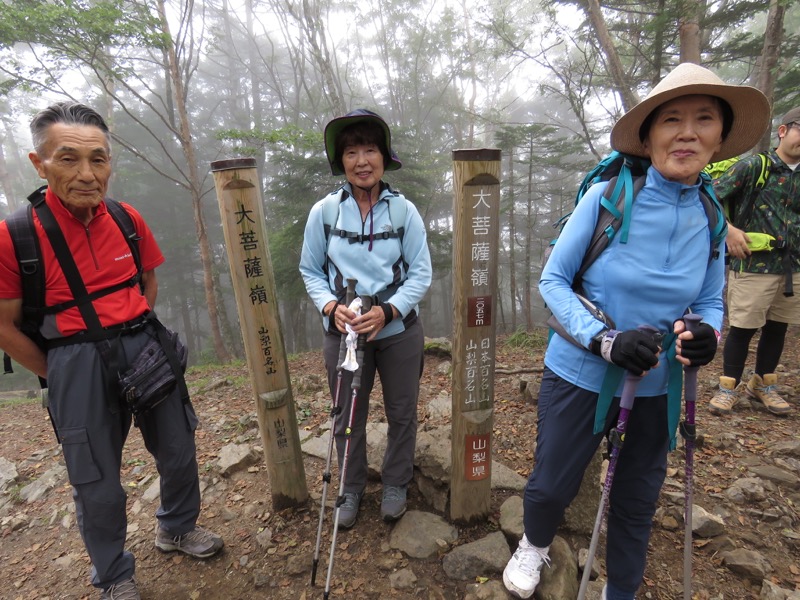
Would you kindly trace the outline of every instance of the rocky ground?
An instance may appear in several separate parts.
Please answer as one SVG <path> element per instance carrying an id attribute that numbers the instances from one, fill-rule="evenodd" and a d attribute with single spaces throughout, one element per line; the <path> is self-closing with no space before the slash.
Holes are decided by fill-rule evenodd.
<path id="1" fill-rule="evenodd" d="M 310 454 L 305 457 L 307 485 L 312 498 L 303 508 L 274 512 L 246 369 L 240 366 L 191 369 L 188 381 L 202 425 L 197 435 L 204 504 L 200 522 L 225 536 L 226 548 L 222 555 L 203 562 L 158 552 L 153 545 L 157 491 L 155 466 L 133 429 L 124 456 L 122 478 L 129 495 L 128 547 L 135 553 L 142 597 L 148 600 L 298 599 L 323 598 L 330 546 L 330 519 L 326 520 L 315 587 L 309 581 L 318 521 L 323 460 Z M 503 472 L 504 488 L 492 491 L 492 513 L 486 521 L 469 527 L 450 523 L 422 468 L 410 491 L 408 515 L 396 525 L 383 524 L 379 516 L 380 481 L 369 484 L 356 528 L 338 535 L 329 598 L 505 598 L 500 573 L 519 529 L 519 487 L 532 466 L 537 406 L 519 390 L 523 378 L 535 392 L 542 351 L 532 338 L 499 339 L 496 382 L 493 442 L 497 473 Z M 693 544 L 694 600 L 800 598 L 800 373 L 796 330 L 791 329 L 781 371 L 781 390 L 796 409 L 787 418 L 778 418 L 741 404 L 730 418 L 713 417 L 706 409 L 719 364 L 701 370 L 698 422 L 702 437 L 695 458 L 695 532 Z M 88 583 L 89 564 L 77 530 L 69 486 L 46 412 L 23 393 L 0 399 L 0 599 L 49 600 L 97 598 L 98 594 Z M 680 449 L 670 455 L 670 469 L 654 527 L 647 574 L 638 598 L 665 599 L 682 598 L 684 452 Z M 302 436 L 313 441 L 329 425 L 319 352 L 295 356 L 289 361 Z M 450 427 L 445 407 L 451 387 L 446 357 L 429 356 L 426 360 L 419 411 L 421 438 Z M 558 545 L 571 569 L 565 589 L 576 590 L 574 555 L 589 544 L 587 534 L 563 529 Z M 574 591 L 556 591 L 556 569 L 536 598 L 552 600 L 574 598 Z M 370 414 L 378 430 L 382 415 L 378 401 Z M 243 450 L 241 458 L 225 462 L 232 450 Z"/>

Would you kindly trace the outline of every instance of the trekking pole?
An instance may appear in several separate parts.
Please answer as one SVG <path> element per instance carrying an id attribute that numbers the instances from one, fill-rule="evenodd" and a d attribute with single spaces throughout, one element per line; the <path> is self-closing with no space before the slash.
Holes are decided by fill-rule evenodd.
<path id="1" fill-rule="evenodd" d="M 356 360 L 358 367 L 354 373 L 351 385 L 352 393 L 347 427 L 345 431 L 345 447 L 340 472 L 340 479 L 336 504 L 330 553 L 325 588 L 323 596 L 324 600 L 328 600 L 330 592 L 330 585 L 334 561 L 334 556 L 339 523 L 340 509 L 345 500 L 343 493 L 347 471 L 352 431 L 357 401 L 357 396 L 361 386 L 361 378 L 363 367 L 364 350 L 366 342 L 366 334 L 360 334 L 357 341 Z M 372 308 L 372 298 L 365 295 L 362 299 L 362 315 Z"/>
<path id="2" fill-rule="evenodd" d="M 323 484 L 318 525 L 317 535 L 311 573 L 311 585 L 314 587 L 319 560 L 321 539 L 328 488 L 331 478 L 331 467 L 335 428 L 338 416 L 341 412 L 340 399 L 343 365 L 347 351 L 346 340 L 346 335 L 342 335 L 340 345 L 337 367 L 337 375 L 334 395 L 330 415 L 330 432 L 325 469 L 322 476 Z M 347 285 L 345 301 L 348 308 L 355 298 L 355 287 L 357 283 L 357 279 L 347 279 Z"/>
<path id="3" fill-rule="evenodd" d="M 684 366 L 684 375 L 685 420 L 680 424 L 680 431 L 685 443 L 685 503 L 684 518 L 685 522 L 684 543 L 684 600 L 691 600 L 692 560 L 693 467 L 694 450 L 696 437 L 695 414 L 697 391 L 697 377 L 699 367 Z M 686 314 L 683 318 L 687 330 L 691 332 L 695 331 L 702 321 L 702 317 L 697 314 Z"/>
<path id="4" fill-rule="evenodd" d="M 599 540 L 600 529 L 608 507 L 610 492 L 620 451 L 624 442 L 629 416 L 632 409 L 636 393 L 636 388 L 643 377 L 627 372 L 624 382 L 620 402 L 620 410 L 616 427 L 609 432 L 609 442 L 612 446 L 605 480 L 594 526 L 586 563 L 584 569 L 577 599 L 584 600 L 590 579 L 593 562 Z M 655 329 L 649 326 L 640 326 L 638 330 L 658 333 Z"/>

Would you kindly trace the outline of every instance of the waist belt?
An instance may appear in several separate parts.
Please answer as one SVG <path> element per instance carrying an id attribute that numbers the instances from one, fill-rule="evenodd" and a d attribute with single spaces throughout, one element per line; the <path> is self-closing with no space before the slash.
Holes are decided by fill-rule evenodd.
<path id="1" fill-rule="evenodd" d="M 125 322 L 105 327 L 98 331 L 93 331 L 85 330 L 69 336 L 51 339 L 47 339 L 45 343 L 47 350 L 73 344 L 102 341 L 125 335 L 131 335 L 140 331 L 148 324 L 150 312 Z"/>

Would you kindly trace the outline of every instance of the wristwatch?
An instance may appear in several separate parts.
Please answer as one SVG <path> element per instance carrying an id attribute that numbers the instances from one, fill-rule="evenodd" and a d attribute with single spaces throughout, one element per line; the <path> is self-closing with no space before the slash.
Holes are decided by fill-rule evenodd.
<path id="1" fill-rule="evenodd" d="M 589 350 L 594 354 L 598 356 L 602 356 L 601 351 L 603 339 L 611 330 L 609 328 L 605 328 L 599 332 L 599 333 L 592 337 L 589 346 Z"/>

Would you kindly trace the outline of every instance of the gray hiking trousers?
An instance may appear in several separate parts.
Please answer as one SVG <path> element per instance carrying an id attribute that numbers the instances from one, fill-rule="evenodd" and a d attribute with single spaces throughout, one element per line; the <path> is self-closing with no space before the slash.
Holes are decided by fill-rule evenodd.
<path id="1" fill-rule="evenodd" d="M 122 450 L 133 418 L 122 402 L 110 402 L 106 384 L 107 372 L 97 346 L 111 342 L 73 344 L 51 349 L 48 353 L 49 406 L 55 427 L 59 434 L 76 508 L 77 524 L 92 563 L 91 583 L 98 588 L 105 588 L 134 576 L 135 558 L 125 548 L 127 522 L 125 489 L 121 483 Z M 200 507 L 199 477 L 195 453 L 194 431 L 198 422 L 190 403 L 183 404 L 177 388 L 169 398 L 138 419 L 146 448 L 153 455 L 160 477 L 160 505 L 156 512 L 160 527 L 173 535 L 181 535 L 194 529 Z M 122 371 L 126 370 L 149 339 L 152 329 L 148 329 L 120 337 L 119 356 Z"/>
<path id="2" fill-rule="evenodd" d="M 361 386 L 357 395 L 344 488 L 343 492 L 363 493 L 367 480 L 367 466 L 366 426 L 369 409 L 369 399 L 377 370 L 382 384 L 384 410 L 388 424 L 388 434 L 381 472 L 381 478 L 384 485 L 404 486 L 412 480 L 417 427 L 417 406 L 420 379 L 424 363 L 423 349 L 424 339 L 421 322 L 418 317 L 405 331 L 384 339 L 375 340 L 366 344 L 362 369 Z M 352 394 L 351 384 L 353 373 L 343 369 L 339 401 L 342 410 L 337 419 L 335 435 L 339 467 L 342 466 L 347 438 L 345 431 L 349 419 Z M 339 352 L 341 335 L 326 333 L 323 348 L 331 395 L 335 396 Z"/>

